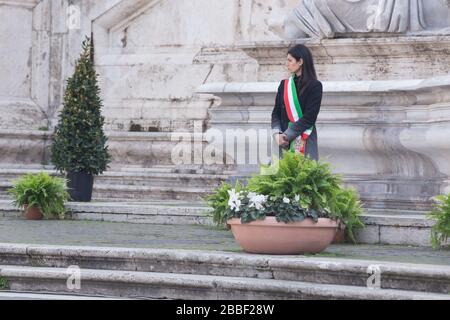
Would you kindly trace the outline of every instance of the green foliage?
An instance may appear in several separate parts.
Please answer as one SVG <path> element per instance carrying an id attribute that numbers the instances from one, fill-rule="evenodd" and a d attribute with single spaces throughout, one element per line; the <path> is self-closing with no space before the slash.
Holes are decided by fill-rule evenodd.
<path id="1" fill-rule="evenodd" d="M 436 197 L 436 202 L 433 207 L 433 209 L 428 215 L 428 217 L 436 221 L 431 231 L 431 241 L 433 248 L 438 249 L 441 245 L 441 244 L 446 242 L 450 235 L 450 194 L 446 195 L 441 195 Z"/>
<path id="2" fill-rule="evenodd" d="M 323 213 L 311 208 L 306 208 L 302 205 L 301 201 L 295 201 L 294 199 L 290 199 L 286 197 L 280 198 L 274 198 L 272 197 L 267 203 L 265 212 L 266 216 L 275 216 L 278 222 L 283 222 L 287 223 L 292 222 L 300 222 L 308 218 L 312 218 L 314 222 L 317 222 L 319 218 L 327 216 Z M 283 199 L 289 199 L 289 203 L 284 202 Z"/>
<path id="3" fill-rule="evenodd" d="M 93 57 L 93 48 L 91 39 L 87 38 L 83 43 L 83 49 L 80 57 L 76 65 L 74 75 L 67 80 L 67 87 L 64 98 L 64 106 L 59 118 L 58 126 L 55 129 L 55 134 L 53 143 L 51 147 L 52 156 L 51 158 L 53 163 L 58 170 L 62 172 L 83 172 L 97 175 L 105 171 L 110 160 L 107 144 L 107 138 L 103 132 L 104 118 L 101 114 L 102 102 L 99 95 L 100 91 L 97 80 L 97 75 L 94 66 Z"/>
<path id="4" fill-rule="evenodd" d="M 329 200 L 340 187 L 341 182 L 341 178 L 331 172 L 328 164 L 315 161 L 301 155 L 290 152 L 286 152 L 278 162 L 272 165 L 278 168 L 273 175 L 257 175 L 251 178 L 248 183 L 249 190 L 253 191 L 260 194 L 270 195 L 277 198 L 292 197 L 299 194 L 303 207 L 318 210 L 322 210 L 326 208 Z M 263 166 L 264 171 L 269 166 Z"/>
<path id="5" fill-rule="evenodd" d="M 9 288 L 9 284 L 7 279 L 3 277 L 0 277 L 0 290 L 8 290 Z"/>
<path id="6" fill-rule="evenodd" d="M 354 189 L 348 188 L 339 188 L 334 194 L 330 202 L 329 202 L 331 214 L 345 225 L 346 229 L 346 235 L 352 242 L 356 242 L 354 235 L 354 230 L 360 228 L 364 228 L 364 223 L 360 220 L 360 216 L 363 212 L 362 206 L 357 193 Z"/>
<path id="7" fill-rule="evenodd" d="M 63 219 L 65 211 L 64 204 L 69 198 L 66 185 L 66 180 L 58 177 L 50 177 L 47 173 L 42 173 L 35 174 L 28 174 L 15 181 L 12 188 L 7 191 L 13 197 L 15 206 L 21 208 L 25 205 L 31 207 L 36 206 L 40 208 L 45 218 L 49 218 L 56 215 Z"/>
<path id="8" fill-rule="evenodd" d="M 348 238 L 355 242 L 354 229 L 365 227 L 360 218 L 362 211 L 361 203 L 355 190 L 343 188 L 341 176 L 332 173 L 327 163 L 317 162 L 303 155 L 286 152 L 281 159 L 270 166 L 261 166 L 261 172 L 271 172 L 271 174 L 261 174 L 252 176 L 245 188 L 239 183 L 234 187 L 228 184 L 223 184 L 215 193 L 208 197 L 208 205 L 213 208 L 214 222 L 221 226 L 230 218 L 240 218 L 242 223 L 263 219 L 267 216 L 275 216 L 278 222 L 290 222 L 301 221 L 307 218 L 311 218 L 317 222 L 318 218 L 330 218 L 336 220 L 345 225 Z M 255 202 L 261 201 L 259 208 L 255 207 Z M 256 200 L 255 196 L 260 196 L 260 200 Z"/>
<path id="9" fill-rule="evenodd" d="M 219 226 L 225 226 L 226 222 L 226 216 L 225 214 L 228 208 L 228 200 L 229 196 L 228 191 L 232 189 L 232 187 L 229 183 L 222 182 L 221 186 L 216 189 L 214 193 L 210 195 L 205 199 L 207 205 L 213 209 L 209 214 L 212 216 L 214 223 Z M 239 185 L 236 186 L 239 187 Z"/>

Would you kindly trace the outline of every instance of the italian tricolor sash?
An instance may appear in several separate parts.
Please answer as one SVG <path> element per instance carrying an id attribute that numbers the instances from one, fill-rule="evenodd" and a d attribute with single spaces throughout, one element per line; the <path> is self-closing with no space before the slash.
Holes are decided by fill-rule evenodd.
<path id="1" fill-rule="evenodd" d="M 294 80 L 294 75 L 284 81 L 284 100 L 289 121 L 289 127 L 294 123 L 303 117 L 301 107 L 298 99 L 297 92 Z M 295 152 L 299 152 L 305 155 L 305 149 L 307 140 L 311 134 L 314 127 L 311 128 L 303 132 L 302 135 L 293 140 L 290 145 L 290 151 Z"/>

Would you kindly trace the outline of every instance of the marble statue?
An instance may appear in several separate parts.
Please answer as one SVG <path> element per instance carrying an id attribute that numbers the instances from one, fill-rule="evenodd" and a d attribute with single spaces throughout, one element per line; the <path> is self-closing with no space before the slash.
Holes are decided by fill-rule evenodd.
<path id="1" fill-rule="evenodd" d="M 285 36 L 290 39 L 311 37 L 316 38 L 332 38 L 339 34 L 366 33 L 417 33 L 448 28 L 450 20 L 450 1 L 445 0 L 321 0 L 301 0 L 293 11 L 287 17 L 285 23 Z"/>

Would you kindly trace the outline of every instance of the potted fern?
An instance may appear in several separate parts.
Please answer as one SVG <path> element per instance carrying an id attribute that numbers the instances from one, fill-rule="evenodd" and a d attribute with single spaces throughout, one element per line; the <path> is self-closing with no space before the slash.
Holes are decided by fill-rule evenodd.
<path id="1" fill-rule="evenodd" d="M 432 247 L 436 249 L 447 243 L 448 239 L 450 236 L 450 194 L 446 195 L 436 196 L 432 211 L 428 213 L 427 217 L 435 221 L 435 223 L 431 230 L 431 241 Z"/>
<path id="2" fill-rule="evenodd" d="M 363 226 L 359 216 L 362 212 L 361 204 L 354 190 L 344 188 L 340 177 L 332 173 L 328 164 L 314 161 L 300 154 L 285 152 L 282 158 L 271 166 L 262 166 L 261 174 L 255 175 L 248 181 L 245 187 L 239 180 L 234 186 L 224 183 L 211 195 L 206 200 L 208 205 L 213 209 L 212 213 L 214 221 L 217 225 L 229 224 L 236 239 L 246 252 L 278 254 L 316 253 L 325 249 L 334 240 L 339 224 L 346 225 L 346 232 L 350 239 L 354 241 L 354 230 Z"/>
<path id="3" fill-rule="evenodd" d="M 29 220 L 40 220 L 44 218 L 48 219 L 55 217 L 63 218 L 65 213 L 64 203 L 69 200 L 66 184 L 66 180 L 62 178 L 49 176 L 47 173 L 40 173 L 36 174 L 29 174 L 24 176 L 13 182 L 13 187 L 8 189 L 8 193 L 13 197 L 13 204 L 17 207 L 25 209 L 25 217 Z"/>
<path id="4" fill-rule="evenodd" d="M 94 180 L 94 176 L 103 173 L 107 168 L 110 158 L 107 145 L 107 138 L 103 132 L 104 118 L 101 114 L 102 102 L 99 95 L 100 91 L 94 66 L 93 55 L 93 45 L 91 39 L 87 38 L 83 43 L 83 48 L 81 56 L 76 65 L 74 75 L 67 80 L 67 88 L 65 92 L 63 109 L 60 115 L 58 124 L 56 128 L 53 142 L 51 148 L 51 159 L 57 170 L 67 174 L 70 196 L 75 201 L 82 201 L 87 202 L 91 201 Z"/>

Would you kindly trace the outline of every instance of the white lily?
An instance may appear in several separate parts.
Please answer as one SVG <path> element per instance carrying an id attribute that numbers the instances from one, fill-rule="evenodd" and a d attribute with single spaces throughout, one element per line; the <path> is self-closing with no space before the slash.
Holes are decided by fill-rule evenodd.
<path id="1" fill-rule="evenodd" d="M 290 203 L 290 199 L 286 197 L 284 197 L 283 200 L 283 202 L 289 204 Z"/>
<path id="2" fill-rule="evenodd" d="M 294 201 L 295 200 L 297 202 L 299 202 L 300 198 L 300 196 L 299 195 L 295 195 Z"/>

